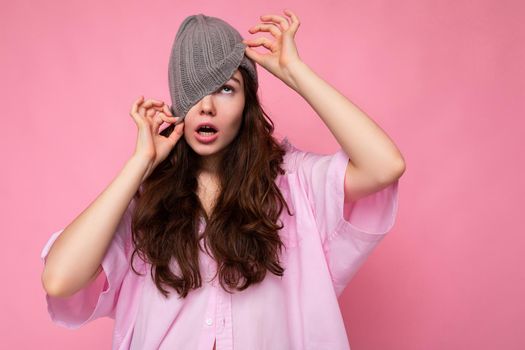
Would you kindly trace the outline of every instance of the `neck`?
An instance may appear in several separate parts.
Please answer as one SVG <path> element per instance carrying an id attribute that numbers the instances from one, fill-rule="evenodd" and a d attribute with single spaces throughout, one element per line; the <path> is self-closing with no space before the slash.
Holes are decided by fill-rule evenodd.
<path id="1" fill-rule="evenodd" d="M 208 175 L 216 176 L 218 173 L 222 160 L 223 152 L 219 152 L 211 155 L 205 156 L 201 156 L 200 167 L 200 171 L 203 173 L 210 174 Z"/>

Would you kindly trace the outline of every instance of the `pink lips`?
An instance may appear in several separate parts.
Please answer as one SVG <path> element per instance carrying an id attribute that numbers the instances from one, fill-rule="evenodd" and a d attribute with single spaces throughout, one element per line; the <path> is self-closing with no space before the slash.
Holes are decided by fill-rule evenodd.
<path id="1" fill-rule="evenodd" d="M 219 132 L 218 130 L 215 134 L 208 136 L 202 135 L 197 132 L 199 131 L 195 131 L 195 138 L 200 142 L 206 144 L 212 143 L 214 141 L 218 138 L 218 134 Z"/>
<path id="2" fill-rule="evenodd" d="M 219 131 L 215 125 L 209 122 L 205 122 L 198 124 L 198 125 L 195 130 L 195 137 L 198 141 L 202 143 L 207 144 L 211 143 L 217 139 Z M 216 132 L 212 135 L 207 136 L 199 134 L 198 129 L 204 126 L 208 126 L 216 130 Z"/>

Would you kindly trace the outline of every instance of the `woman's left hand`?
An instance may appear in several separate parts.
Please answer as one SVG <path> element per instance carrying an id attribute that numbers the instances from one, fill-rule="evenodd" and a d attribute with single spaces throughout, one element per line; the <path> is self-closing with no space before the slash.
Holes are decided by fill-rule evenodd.
<path id="1" fill-rule="evenodd" d="M 294 84 L 291 72 L 291 66 L 301 63 L 297 50 L 294 38 L 300 23 L 296 15 L 291 10 L 284 10 L 285 14 L 290 17 L 291 21 L 290 23 L 286 17 L 278 15 L 264 15 L 259 18 L 266 23 L 261 23 L 254 26 L 249 29 L 250 34 L 254 34 L 260 31 L 269 32 L 276 38 L 273 42 L 263 36 L 252 40 L 246 39 L 241 41 L 247 45 L 245 52 L 247 56 L 257 63 L 262 66 L 272 74 L 280 79 L 289 86 L 294 88 Z M 270 53 L 262 54 L 256 52 L 253 48 L 261 45 L 270 50 Z"/>

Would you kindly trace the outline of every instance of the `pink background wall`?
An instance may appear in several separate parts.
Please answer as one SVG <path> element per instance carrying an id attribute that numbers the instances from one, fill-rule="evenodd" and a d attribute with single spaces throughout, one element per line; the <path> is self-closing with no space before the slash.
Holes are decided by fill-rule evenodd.
<path id="1" fill-rule="evenodd" d="M 525 188 L 523 166 L 525 99 L 525 34 L 523 2 L 515 1 L 329 1 L 305 2 L 157 1 L 4 1 L 0 15 L 0 56 L 2 113 L 0 208 L 3 226 L 1 262 L 4 269 L 0 318 L 3 348 L 110 349 L 113 320 L 102 318 L 74 332 L 50 323 L 40 279 L 42 268 L 39 253 L 52 232 L 70 222 L 106 187 L 134 150 L 137 129 L 128 113 L 132 102 L 141 94 L 169 102 L 167 67 L 170 49 L 179 24 L 187 15 L 201 12 L 226 19 L 248 38 L 247 29 L 258 22 L 259 14 L 281 13 L 284 5 L 297 13 L 302 23 L 296 37 L 300 56 L 308 65 L 372 117 L 395 141 L 405 157 L 407 169 L 401 181 L 398 218 L 393 230 L 374 252 L 345 291 L 340 301 L 352 349 L 525 349 L 525 279 L 524 262 L 525 233 L 518 220 L 523 217 Z M 335 152 L 339 147 L 326 126 L 302 98 L 259 66 L 262 103 L 276 124 L 278 139 L 285 135 L 300 148 L 321 153 Z"/>

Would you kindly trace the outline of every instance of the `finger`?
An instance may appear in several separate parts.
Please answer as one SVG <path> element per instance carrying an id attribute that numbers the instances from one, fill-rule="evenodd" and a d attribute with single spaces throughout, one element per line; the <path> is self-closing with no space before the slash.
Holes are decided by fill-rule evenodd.
<path id="1" fill-rule="evenodd" d="M 164 104 L 163 106 L 163 110 L 164 110 L 166 115 L 169 116 L 173 117 L 173 115 L 170 109 L 167 104 Z"/>
<path id="2" fill-rule="evenodd" d="M 175 117 L 171 117 L 167 116 L 163 113 L 159 113 L 158 115 L 162 120 L 158 126 L 156 126 L 156 132 L 158 133 L 160 129 L 160 128 L 164 123 L 171 124 L 169 125 L 174 124 L 176 128 L 178 126 L 177 122 L 179 118 Z"/>
<path id="3" fill-rule="evenodd" d="M 281 27 L 282 31 L 286 31 L 289 27 L 289 24 L 288 19 L 282 16 L 276 15 L 263 15 L 259 17 L 262 19 L 260 20 L 274 22 L 279 24 Z"/>
<path id="4" fill-rule="evenodd" d="M 164 122 L 169 123 L 173 123 L 177 122 L 179 118 L 177 117 L 168 116 L 161 112 L 159 115 L 162 119 Z"/>
<path id="5" fill-rule="evenodd" d="M 283 11 L 291 18 L 291 22 L 292 22 L 290 26 L 292 32 L 294 35 L 300 25 L 300 22 L 296 14 L 290 10 L 286 9 Z"/>
<path id="6" fill-rule="evenodd" d="M 180 124 L 184 123 L 184 119 L 182 119 L 179 117 L 174 117 L 177 119 L 174 124 L 176 126 L 180 125 Z"/>
<path id="7" fill-rule="evenodd" d="M 157 133 L 159 132 L 160 128 L 164 123 L 168 124 L 172 124 L 175 123 L 178 118 L 166 116 L 163 112 L 159 112 L 155 118 L 155 129 Z"/>
<path id="8" fill-rule="evenodd" d="M 164 121 L 168 123 L 172 123 L 176 122 L 179 118 L 173 116 L 171 111 L 167 105 L 165 103 L 160 109 L 160 112 L 162 112 L 158 114 L 162 117 Z"/>
<path id="9" fill-rule="evenodd" d="M 158 105 L 150 101 L 146 101 L 140 106 L 139 107 L 139 111 L 142 115 L 146 115 L 149 110 L 151 109 L 155 110 L 159 110 L 160 109 L 160 105 Z"/>
<path id="10" fill-rule="evenodd" d="M 157 134 L 158 132 L 160 127 L 164 122 L 161 116 L 162 112 L 159 112 L 158 114 L 153 117 L 153 129 Z"/>
<path id="11" fill-rule="evenodd" d="M 138 107 L 142 102 L 144 98 L 145 97 L 141 96 L 137 99 L 136 99 L 132 105 L 132 107 L 130 113 L 137 113 L 138 111 Z"/>
<path id="12" fill-rule="evenodd" d="M 148 108 L 154 105 L 159 106 L 161 106 L 165 103 L 162 101 L 153 99 L 149 99 L 145 101 L 143 105 L 144 105 L 144 107 Z"/>
<path id="13" fill-rule="evenodd" d="M 245 54 L 251 59 L 257 63 L 263 66 L 265 66 L 265 62 L 267 54 L 261 54 L 255 50 L 251 47 L 247 46 L 245 49 Z M 247 45 L 251 45 L 252 44 L 247 43 Z"/>
<path id="14" fill-rule="evenodd" d="M 260 31 L 263 32 L 270 32 L 273 36 L 277 38 L 281 36 L 283 34 L 282 33 L 280 29 L 276 24 L 272 23 L 264 23 L 253 26 L 249 30 L 250 34 L 254 34 Z"/>
<path id="15" fill-rule="evenodd" d="M 173 143 L 171 144 L 176 144 L 177 142 L 184 133 L 184 122 L 181 122 L 180 124 L 176 126 L 172 132 L 168 137 L 168 139 Z"/>
<path id="16" fill-rule="evenodd" d="M 151 120 L 152 118 L 158 111 L 156 108 L 151 108 L 153 107 L 147 108 L 143 108 L 139 107 L 139 112 L 143 115 L 145 119 Z"/>
<path id="17" fill-rule="evenodd" d="M 252 40 L 243 40 L 244 43 L 251 47 L 257 47 L 262 45 L 263 46 L 273 52 L 274 52 L 276 48 L 273 42 L 272 42 L 267 38 L 263 37 L 259 37 Z"/>
<path id="18" fill-rule="evenodd" d="M 138 125 L 143 122 L 143 119 L 139 112 L 140 104 L 143 102 L 144 98 L 145 97 L 141 96 L 136 100 L 135 100 L 130 111 L 130 115 Z"/>
<path id="19" fill-rule="evenodd" d="M 147 117 L 151 117 L 155 112 L 156 111 L 161 111 L 163 107 L 161 107 L 164 103 L 164 102 L 156 100 L 151 99 L 147 99 L 140 107 L 139 105 L 139 113 L 144 116 Z M 153 114 L 149 111 L 152 109 L 153 110 Z"/>
<path id="20" fill-rule="evenodd" d="M 153 108 L 148 108 L 146 111 L 146 117 L 149 119 L 153 119 L 151 118 L 155 117 L 156 113 L 160 112 L 157 109 Z"/>
<path id="21" fill-rule="evenodd" d="M 161 116 L 162 112 L 160 112 L 156 114 L 152 119 L 154 123 L 155 127 L 158 124 L 159 125 L 163 123 L 164 122 Z"/>

